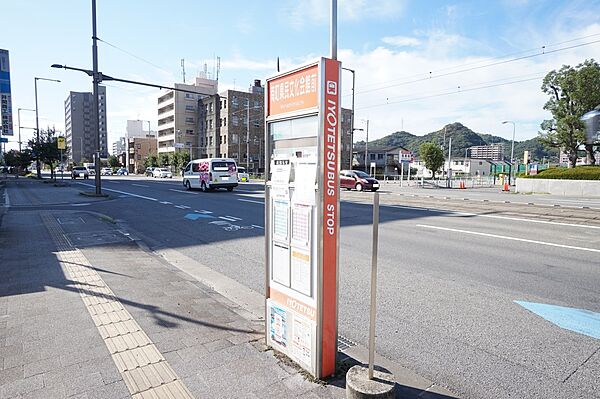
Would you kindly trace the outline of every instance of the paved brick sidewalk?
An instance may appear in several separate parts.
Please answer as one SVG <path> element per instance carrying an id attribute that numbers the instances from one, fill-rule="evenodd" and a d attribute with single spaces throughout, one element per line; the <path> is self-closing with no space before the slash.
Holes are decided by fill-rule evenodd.
<path id="1" fill-rule="evenodd" d="M 92 213 L 79 210 L 23 211 L 4 208 L 0 226 L 0 382 L 0 398 L 143 398 L 148 397 L 243 398 L 325 398 L 344 397 L 344 390 L 334 385 L 322 385 L 307 381 L 299 371 L 279 360 L 264 344 L 262 323 L 240 316 L 243 312 L 237 306 L 158 257 L 143 250 L 112 224 Z"/>

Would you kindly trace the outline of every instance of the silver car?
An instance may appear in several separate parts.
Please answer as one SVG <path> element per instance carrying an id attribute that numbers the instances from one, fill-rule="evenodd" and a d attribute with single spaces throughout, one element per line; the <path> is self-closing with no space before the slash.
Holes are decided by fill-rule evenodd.
<path id="1" fill-rule="evenodd" d="M 153 177 L 156 178 L 171 178 L 173 177 L 171 171 L 167 168 L 155 168 L 153 171 Z"/>

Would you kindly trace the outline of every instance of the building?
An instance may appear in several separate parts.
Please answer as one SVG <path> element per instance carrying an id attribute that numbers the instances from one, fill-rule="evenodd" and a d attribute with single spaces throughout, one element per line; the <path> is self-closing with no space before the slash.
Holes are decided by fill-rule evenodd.
<path id="1" fill-rule="evenodd" d="M 93 94 L 88 92 L 71 92 L 65 101 L 65 123 L 66 143 L 68 151 L 68 159 L 74 163 L 81 163 L 84 159 L 91 163 L 94 159 L 94 155 L 98 149 L 97 140 L 97 132 L 95 126 L 95 118 Z M 98 90 L 99 118 L 100 144 L 100 158 L 108 158 L 107 128 L 106 113 L 106 88 L 99 85 Z"/>
<path id="2" fill-rule="evenodd" d="M 493 160 L 500 161 L 504 160 L 504 148 L 503 144 L 499 143 L 500 144 L 495 144 L 479 146 L 473 146 L 469 148 L 471 158 L 480 159 L 489 159 Z"/>
<path id="3" fill-rule="evenodd" d="M 9 58 L 9 54 L 8 50 L 0 49 L 0 136 L 13 136 L 13 130 L 12 103 L 11 96 L 10 71 Z M 4 147 L 4 151 L 0 151 L 0 161 L 6 148 L 5 143 L 1 143 Z"/>
<path id="4" fill-rule="evenodd" d="M 209 96 L 214 96 L 218 90 L 218 84 L 217 80 L 207 79 L 204 74 L 195 79 L 194 85 L 175 83 L 174 88 L 187 91 L 179 91 L 169 90 L 158 98 L 157 103 L 158 126 L 157 145 L 157 153 L 171 153 L 177 150 L 191 149 L 194 159 L 199 153 L 199 140 L 198 127 L 203 124 L 198 119 L 200 101 Z"/>
<path id="5" fill-rule="evenodd" d="M 510 163 L 504 161 L 498 161 L 489 159 L 457 158 L 450 161 L 453 177 L 483 177 L 490 176 L 494 174 L 504 173 L 508 174 L 510 169 Z M 433 176 L 432 171 L 426 168 L 423 160 L 415 160 L 410 166 L 416 169 L 416 178 L 430 178 Z M 436 173 L 436 177 L 446 177 L 448 172 L 448 159 L 444 163 L 440 172 Z"/>
<path id="6" fill-rule="evenodd" d="M 144 160 L 151 154 L 157 154 L 157 141 L 155 136 L 150 135 L 146 137 L 133 137 L 127 139 L 127 152 L 128 156 L 126 160 L 127 164 L 128 173 L 143 173 L 145 170 Z"/>
<path id="7" fill-rule="evenodd" d="M 125 143 L 129 142 L 130 139 L 135 138 L 151 138 L 156 141 L 156 132 L 151 130 L 151 126 L 150 121 L 142 120 L 127 120 Z M 130 160 L 130 152 L 125 150 L 128 148 L 124 148 L 125 155 L 125 162 L 123 163 L 130 171 L 130 173 L 136 173 L 131 170 L 135 170 L 134 165 L 136 160 Z M 144 130 L 144 126 L 147 121 L 148 131 Z M 155 149 L 154 153 L 156 153 L 156 145 Z M 125 147 L 129 146 L 126 143 Z"/>
<path id="8" fill-rule="evenodd" d="M 112 147 L 112 155 L 117 156 L 121 155 L 121 154 L 125 153 L 126 149 L 126 138 L 124 137 L 120 137 L 118 141 L 113 142 Z"/>
<path id="9" fill-rule="evenodd" d="M 367 146 L 367 154 L 365 154 L 365 148 L 356 148 L 354 152 L 353 169 L 356 169 L 370 172 L 376 175 L 391 176 L 397 176 L 404 170 L 408 171 L 409 165 L 413 158 L 413 153 L 409 150 L 401 146 L 389 147 L 373 147 Z M 369 158 L 365 166 L 365 156 Z M 372 164 L 375 164 L 375 171 L 372 170 Z"/>

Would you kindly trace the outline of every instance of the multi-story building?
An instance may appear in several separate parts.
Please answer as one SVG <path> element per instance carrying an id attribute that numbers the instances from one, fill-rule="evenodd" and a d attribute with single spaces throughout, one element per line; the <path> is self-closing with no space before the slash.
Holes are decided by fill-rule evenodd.
<path id="1" fill-rule="evenodd" d="M 81 163 L 83 159 L 91 163 L 98 148 L 97 141 L 97 132 L 95 126 L 95 114 L 94 109 L 93 94 L 88 92 L 71 92 L 65 101 L 65 123 L 66 143 L 68 150 L 68 157 L 71 162 Z M 106 111 L 106 88 L 103 86 L 98 86 L 98 93 L 99 111 L 100 153 L 100 158 L 108 158 L 108 153 Z"/>
<path id="2" fill-rule="evenodd" d="M 175 151 L 192 151 L 192 157 L 197 157 L 198 151 L 198 128 L 199 124 L 198 117 L 199 112 L 198 107 L 200 101 L 208 96 L 214 96 L 218 90 L 218 82 L 202 75 L 197 77 L 193 85 L 176 83 L 173 87 L 184 91 L 169 90 L 158 98 L 157 106 L 158 122 L 157 149 L 158 153 L 171 153 Z"/>
<path id="3" fill-rule="evenodd" d="M 117 156 L 121 155 L 121 154 L 125 153 L 126 149 L 126 138 L 124 137 L 119 137 L 118 141 L 113 142 L 112 147 L 112 155 Z"/>
<path id="4" fill-rule="evenodd" d="M 471 158 L 480 159 L 487 159 L 496 160 L 500 161 L 504 159 L 504 148 L 503 144 L 499 143 L 500 144 L 495 144 L 479 146 L 473 146 L 469 148 Z"/>
<path id="5" fill-rule="evenodd" d="M 150 138 L 156 141 L 156 132 L 151 130 L 150 121 L 144 120 L 127 120 L 125 143 L 129 142 L 130 139 L 135 138 Z M 124 164 L 131 173 L 136 173 L 131 171 L 135 169 L 135 159 L 130 159 L 130 152 L 124 150 L 125 154 L 125 160 Z M 144 130 L 144 126 L 147 122 L 148 130 Z M 154 153 L 156 153 L 156 144 L 154 147 Z M 128 148 L 128 144 L 124 146 Z"/>
<path id="6" fill-rule="evenodd" d="M 261 173 L 264 169 L 264 90 L 259 79 L 255 81 L 248 91 L 227 90 L 217 95 L 207 97 L 199 101 L 198 110 L 198 136 L 199 157 L 227 157 L 235 159 L 240 166 L 244 166 L 253 173 Z"/>
<path id="7" fill-rule="evenodd" d="M 147 157 L 151 154 L 156 154 L 157 150 L 157 141 L 155 136 L 149 135 L 146 137 L 133 137 L 127 139 L 127 149 L 126 153 L 128 154 L 127 168 L 129 173 L 143 173 L 145 169 L 144 162 Z"/>

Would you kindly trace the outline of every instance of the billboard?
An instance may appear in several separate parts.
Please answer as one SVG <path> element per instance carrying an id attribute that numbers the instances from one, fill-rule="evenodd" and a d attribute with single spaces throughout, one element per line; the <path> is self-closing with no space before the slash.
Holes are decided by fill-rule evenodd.
<path id="1" fill-rule="evenodd" d="M 6 136 L 13 136 L 13 121 L 12 112 L 11 95 L 10 78 L 9 55 L 8 50 L 0 49 L 0 127 L 1 135 Z"/>

